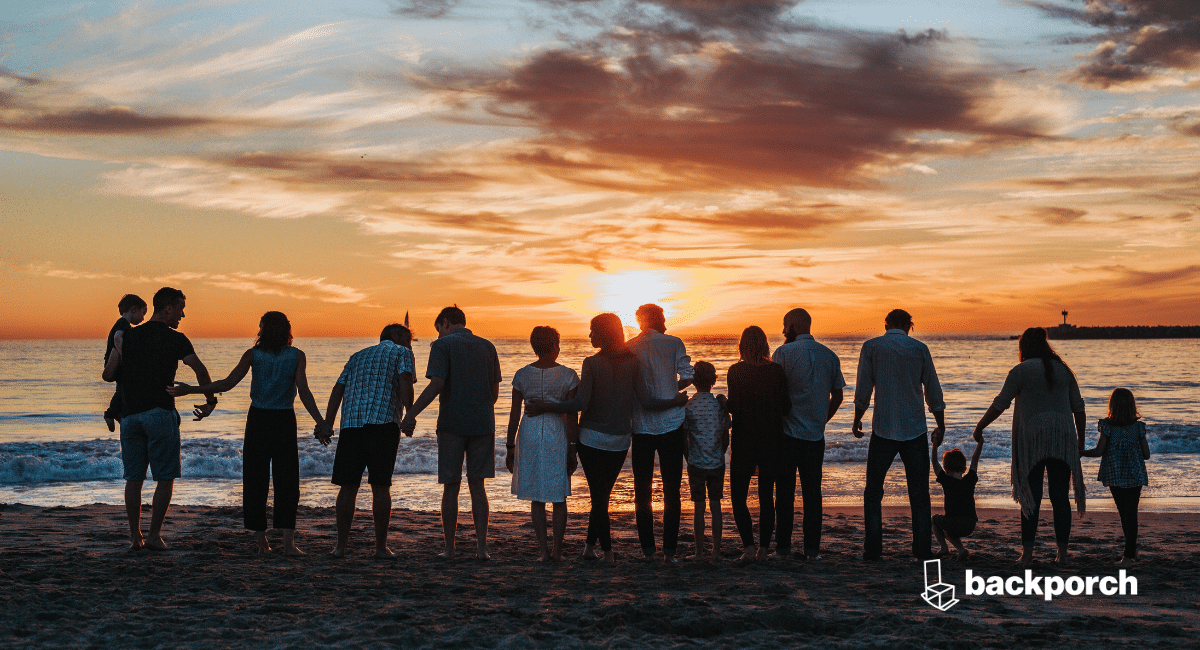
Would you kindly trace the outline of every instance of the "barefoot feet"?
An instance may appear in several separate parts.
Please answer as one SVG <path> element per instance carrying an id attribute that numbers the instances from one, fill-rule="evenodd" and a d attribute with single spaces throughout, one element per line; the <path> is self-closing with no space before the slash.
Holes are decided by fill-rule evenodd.
<path id="1" fill-rule="evenodd" d="M 397 558 L 397 554 L 387 547 L 377 547 L 374 557 L 377 559 L 385 559 L 389 560 Z"/>

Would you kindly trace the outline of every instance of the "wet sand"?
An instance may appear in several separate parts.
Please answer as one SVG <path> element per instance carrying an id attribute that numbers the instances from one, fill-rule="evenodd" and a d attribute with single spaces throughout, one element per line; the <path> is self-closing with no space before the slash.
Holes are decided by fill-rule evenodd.
<path id="1" fill-rule="evenodd" d="M 279 647 L 591 648 L 767 648 L 812 646 L 842 648 L 1095 647 L 1195 647 L 1200 634 L 1200 514 L 1142 514 L 1141 561 L 1128 571 L 1139 580 L 1138 596 L 1060 596 L 1049 602 L 1034 596 L 967 596 L 962 592 L 965 567 L 981 575 L 1018 576 L 1019 521 L 1016 509 L 981 509 L 977 532 L 967 543 L 976 555 L 966 562 L 943 560 L 943 579 L 955 585 L 960 603 L 942 613 L 921 600 L 923 564 L 908 556 L 911 533 L 907 509 L 885 508 L 885 558 L 863 564 L 861 508 L 827 509 L 824 524 L 823 559 L 734 564 L 741 548 L 727 513 L 725 559 L 716 565 L 688 559 L 675 566 L 640 562 L 632 512 L 615 515 L 617 565 L 579 560 L 587 513 L 572 513 L 568 525 L 567 562 L 539 564 L 528 514 L 492 513 L 492 560 L 439 561 L 440 531 L 437 513 L 396 510 L 389 544 L 400 556 L 394 561 L 373 560 L 370 513 L 360 512 L 355 520 L 351 556 L 340 561 L 324 555 L 335 539 L 332 509 L 301 508 L 297 540 L 307 557 L 256 556 L 238 508 L 174 507 L 163 530 L 172 552 L 129 551 L 123 508 L 100 504 L 76 508 L 0 505 L 0 647 L 151 648 Z M 1044 512 L 1034 576 L 1117 576 L 1122 533 L 1115 513 L 1095 513 L 1073 524 L 1073 564 L 1061 570 L 1050 563 L 1054 551 L 1049 514 Z M 474 548 L 473 529 L 465 508 L 459 531 L 459 552 L 469 556 Z M 685 510 L 681 552 L 692 553 L 690 513 Z"/>

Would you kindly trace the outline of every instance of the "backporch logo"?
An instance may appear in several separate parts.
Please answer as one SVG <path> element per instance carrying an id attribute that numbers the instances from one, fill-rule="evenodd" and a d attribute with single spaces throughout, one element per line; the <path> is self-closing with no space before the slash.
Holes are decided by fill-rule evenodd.
<path id="1" fill-rule="evenodd" d="M 1138 595 L 1138 579 L 1122 570 L 1115 576 L 1035 576 L 1032 570 L 1025 570 L 1024 575 L 1005 576 L 985 576 L 975 575 L 972 569 L 966 569 L 964 577 L 964 596 L 1031 596 L 1050 601 L 1059 596 L 1095 596 Z M 943 581 L 940 560 L 935 559 L 924 562 L 924 589 L 921 596 L 931 606 L 944 612 L 960 602 L 956 595 L 956 586 Z"/>

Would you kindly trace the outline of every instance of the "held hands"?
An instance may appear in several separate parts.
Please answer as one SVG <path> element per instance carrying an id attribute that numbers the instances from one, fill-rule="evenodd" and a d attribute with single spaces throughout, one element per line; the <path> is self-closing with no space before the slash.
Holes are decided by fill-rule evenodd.
<path id="1" fill-rule="evenodd" d="M 507 469 L 510 473 L 514 473 L 515 459 L 515 447 L 509 446 L 506 450 L 505 464 Z"/>
<path id="2" fill-rule="evenodd" d="M 332 424 L 327 422 L 318 423 L 314 428 L 314 436 L 323 446 L 327 446 L 330 444 L 333 434 Z"/>
<path id="3" fill-rule="evenodd" d="M 399 427 L 406 437 L 412 437 L 415 430 L 416 420 L 411 414 L 407 414 L 404 418 Z"/>
<path id="4" fill-rule="evenodd" d="M 977 427 L 973 434 L 973 438 L 978 444 L 983 444 L 984 440 L 983 433 L 983 429 Z"/>
<path id="5" fill-rule="evenodd" d="M 936 447 L 941 445 L 944 439 L 945 429 L 944 425 L 938 425 L 931 431 L 931 443 Z"/>
<path id="6" fill-rule="evenodd" d="M 687 391 L 680 391 L 675 397 L 673 402 L 673 406 L 685 406 L 688 402 L 688 395 Z"/>

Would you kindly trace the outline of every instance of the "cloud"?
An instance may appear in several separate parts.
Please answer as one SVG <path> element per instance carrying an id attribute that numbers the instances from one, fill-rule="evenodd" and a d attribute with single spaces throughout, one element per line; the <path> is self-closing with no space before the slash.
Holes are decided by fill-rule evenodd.
<path id="1" fill-rule="evenodd" d="M 1074 78 L 1085 86 L 1107 89 L 1151 81 L 1171 71 L 1200 71 L 1200 4 L 1193 0 L 1088 0 L 1082 8 L 1050 2 L 1028 2 L 1051 17 L 1068 20 L 1102 30 L 1102 40 L 1086 58 L 1087 62 L 1075 71 Z"/>
<path id="2" fill-rule="evenodd" d="M 1086 210 L 1061 207 L 1038 207 L 1031 211 L 1032 217 L 1049 225 L 1066 225 L 1074 223 L 1078 221 L 1087 214 Z"/>
<path id="3" fill-rule="evenodd" d="M 1191 265 L 1156 271 L 1146 271 L 1130 268 L 1124 265 L 1106 265 L 1098 268 L 1112 274 L 1115 285 L 1123 288 L 1145 290 L 1167 286 L 1173 287 L 1180 284 L 1193 284 L 1200 280 L 1200 265 Z"/>
<path id="4" fill-rule="evenodd" d="M 996 94 L 1001 80 L 985 69 L 962 69 L 926 41 L 901 35 L 843 35 L 836 55 L 822 56 L 796 42 L 769 48 L 710 41 L 681 54 L 679 39 L 652 32 L 647 46 L 629 45 L 620 33 L 535 54 L 506 72 L 434 71 L 420 79 L 429 90 L 460 93 L 467 98 L 483 97 L 490 116 L 521 120 L 541 133 L 511 159 L 554 177 L 584 185 L 637 192 L 653 192 L 742 187 L 796 186 L 878 188 L 884 176 L 905 171 L 932 172 L 920 162 L 933 155 L 963 153 L 961 145 L 912 137 L 929 131 L 965 134 L 975 147 L 992 147 L 1047 137 L 1050 126 L 1041 113 L 994 110 L 1006 100 Z"/>
<path id="5" fill-rule="evenodd" d="M 446 18 L 454 8 L 460 4 L 460 0 L 400 0 L 392 3 L 391 13 L 404 18 L 435 19 Z"/>
<path id="6" fill-rule="evenodd" d="M 308 278 L 288 273 L 260 272 L 256 273 L 240 272 L 217 274 L 198 272 L 181 272 L 155 277 L 136 277 L 111 273 L 97 273 L 56 268 L 50 262 L 27 265 L 27 271 L 36 275 L 71 280 L 99 280 L 118 279 L 130 282 L 152 282 L 165 285 L 177 285 L 190 282 L 199 282 L 223 288 L 263 295 L 274 295 L 333 303 L 362 303 L 368 298 L 366 294 L 350 286 L 327 282 L 324 277 Z"/>

